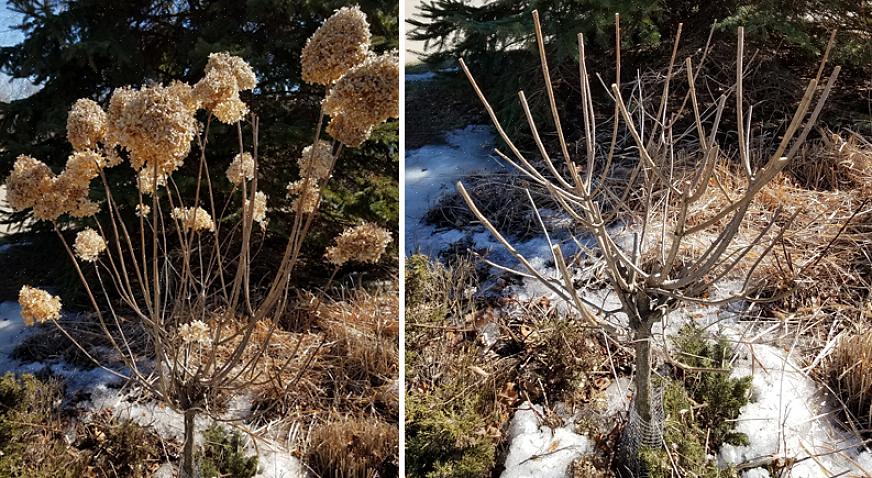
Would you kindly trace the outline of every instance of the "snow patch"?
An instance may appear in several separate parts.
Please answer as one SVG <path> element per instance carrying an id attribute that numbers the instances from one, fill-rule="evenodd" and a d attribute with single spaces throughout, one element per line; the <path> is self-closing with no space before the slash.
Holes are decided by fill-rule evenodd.
<path id="1" fill-rule="evenodd" d="M 541 423 L 540 419 L 543 415 L 543 407 L 525 402 L 517 410 L 509 426 L 508 437 L 511 443 L 501 478 L 522 478 L 534 476 L 541 478 L 565 478 L 573 460 L 592 452 L 593 446 L 587 437 L 575 433 L 571 422 L 557 428 L 551 428 Z"/>
<path id="2" fill-rule="evenodd" d="M 19 361 L 12 359 L 11 355 L 15 348 L 32 333 L 32 330 L 25 325 L 20 313 L 21 311 L 19 303 L 11 301 L 0 302 L 0 373 L 4 373 L 10 371 L 15 371 L 21 365 Z"/>
<path id="3" fill-rule="evenodd" d="M 449 245 L 463 238 L 465 233 L 456 229 L 437 231 L 435 227 L 424 223 L 423 219 L 427 212 L 437 204 L 443 195 L 454 192 L 454 183 L 474 173 L 499 172 L 508 172 L 508 167 L 491 155 L 494 144 L 494 134 L 492 128 L 482 125 L 471 125 L 450 132 L 445 135 L 446 144 L 428 145 L 407 151 L 405 161 L 405 216 L 406 256 L 418 252 L 434 256 Z"/>
<path id="4" fill-rule="evenodd" d="M 770 345 L 740 345 L 740 355 L 734 366 L 732 375 L 736 377 L 752 376 L 751 402 L 743 407 L 737 420 L 736 431 L 747 434 L 750 442 L 748 446 L 723 445 L 720 452 L 720 460 L 725 464 L 737 464 L 758 458 L 773 456 L 801 460 L 791 468 L 790 477 L 795 478 L 811 478 L 861 472 L 866 476 L 870 476 L 872 460 L 865 452 L 866 465 L 860 463 L 858 451 L 862 441 L 840 427 L 834 416 L 835 412 L 820 391 L 818 384 L 804 373 L 787 352 Z M 759 471 L 752 470 L 744 474 L 745 478 L 763 477 Z"/>

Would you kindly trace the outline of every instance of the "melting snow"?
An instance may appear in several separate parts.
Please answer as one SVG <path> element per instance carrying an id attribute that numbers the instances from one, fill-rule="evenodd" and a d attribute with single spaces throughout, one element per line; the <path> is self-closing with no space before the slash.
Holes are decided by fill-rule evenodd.
<path id="1" fill-rule="evenodd" d="M 522 478 L 535 476 L 541 478 L 563 478 L 574 460 L 591 452 L 593 447 L 587 437 L 574 433 L 571 421 L 561 427 L 551 428 L 543 424 L 540 419 L 543 415 L 543 408 L 538 405 L 532 405 L 525 401 L 516 411 L 509 427 L 508 436 L 511 443 L 501 478 Z"/>

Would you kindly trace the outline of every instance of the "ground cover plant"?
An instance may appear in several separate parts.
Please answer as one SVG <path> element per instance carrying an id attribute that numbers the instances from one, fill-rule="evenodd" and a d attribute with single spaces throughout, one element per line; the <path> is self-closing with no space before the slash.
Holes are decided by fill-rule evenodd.
<path id="1" fill-rule="evenodd" d="M 79 356 L 180 414 L 184 424 L 180 455 L 181 476 L 193 477 L 205 472 L 253 477 L 258 463 L 242 456 L 240 437 L 214 428 L 203 434 L 208 446 L 197 452 L 197 422 L 203 417 L 227 421 L 228 403 L 237 395 L 272 390 L 274 402 L 257 401 L 247 422 L 255 423 L 288 403 L 297 407 L 313 389 L 356 398 L 382 386 L 385 409 L 370 412 L 384 435 L 397 436 L 390 422 L 390 382 L 396 379 L 397 330 L 389 289 L 371 299 L 379 303 L 366 323 L 352 323 L 355 314 L 340 314 L 367 299 L 341 301 L 319 292 L 306 303 L 295 283 L 303 268 L 318 264 L 332 271 L 322 290 L 335 292 L 336 276 L 349 264 L 378 264 L 393 238 L 390 232 L 369 222 L 350 225 L 313 259 L 302 252 L 318 215 L 323 193 L 344 150 L 359 148 L 380 124 L 399 115 L 398 63 L 395 52 L 372 53 L 370 23 L 358 7 L 344 7 L 336 11 L 308 40 L 300 56 L 302 80 L 324 91 L 320 115 L 309 130 L 311 140 L 297 159 L 298 178 L 287 184 L 284 228 L 285 245 L 267 261 L 269 268 L 255 267 L 274 208 L 261 186 L 259 137 L 264 126 L 239 94 L 257 87 L 258 80 L 245 59 L 226 53 L 211 53 L 202 78 L 193 84 L 180 82 L 114 89 L 104 107 L 89 98 L 74 102 L 67 118 L 67 138 L 73 150 L 60 174 L 32 156 L 19 155 L 6 182 L 8 203 L 18 211 L 28 210 L 54 230 L 79 278 L 91 310 L 84 325 L 64 319 L 61 299 L 45 290 L 24 284 L 19 293 L 21 316 L 27 325 L 50 323 L 78 350 Z M 395 473 L 396 446 L 383 442 L 380 463 L 356 465 L 364 475 L 386 465 L 384 477 Z M 300 381 L 318 376 L 313 367 L 332 364 L 329 374 L 349 376 L 339 384 L 357 389 L 340 391 L 326 386 L 326 373 L 315 386 Z M 227 133 L 238 146 L 233 157 L 212 155 L 207 145 Z M 302 304 L 301 313 L 319 319 L 318 328 L 293 330 L 288 311 Z M 64 232 L 63 221 L 70 216 L 87 225 L 72 238 Z M 322 473 L 343 476 L 342 462 L 320 462 Z M 120 207 L 118 198 L 134 186 L 135 208 Z M 326 350 L 347 361 L 331 364 L 322 355 Z M 215 163 L 223 163 L 224 177 L 213 176 Z M 329 409 L 329 396 L 317 407 Z"/>

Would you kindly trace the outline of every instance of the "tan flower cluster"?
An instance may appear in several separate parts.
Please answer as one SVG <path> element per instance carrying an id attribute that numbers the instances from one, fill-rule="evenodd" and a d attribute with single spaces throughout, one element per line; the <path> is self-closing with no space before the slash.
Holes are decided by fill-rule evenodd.
<path id="1" fill-rule="evenodd" d="M 34 207 L 36 203 L 40 201 L 50 192 L 54 175 L 47 165 L 27 155 L 21 155 L 16 159 L 11 173 L 6 182 L 8 203 L 14 210 L 22 210 Z"/>
<path id="2" fill-rule="evenodd" d="M 264 193 L 260 191 L 255 193 L 255 197 L 253 203 L 252 217 L 253 221 L 258 223 L 262 228 L 266 228 L 268 222 L 266 217 L 267 209 L 267 202 L 268 196 Z M 251 202 L 247 198 L 245 201 L 245 210 L 247 211 L 251 207 Z"/>
<path id="3" fill-rule="evenodd" d="M 160 174 L 156 176 L 153 169 L 143 168 L 145 169 L 140 170 L 136 178 L 137 186 L 140 192 L 145 195 L 153 194 L 156 189 L 166 186 L 168 177 L 167 174 Z"/>
<path id="4" fill-rule="evenodd" d="M 99 211 L 99 206 L 88 198 L 89 185 L 91 180 L 99 174 L 99 170 L 105 165 L 104 158 L 95 152 L 77 152 L 70 156 L 65 169 L 61 174 L 56 176 L 47 165 L 29 156 L 23 155 L 17 158 L 7 182 L 7 200 L 14 210 L 33 208 L 35 217 L 39 220 L 55 221 L 62 215 L 67 213 L 77 217 L 88 217 Z"/>
<path id="5" fill-rule="evenodd" d="M 327 248 L 325 256 L 330 263 L 340 266 L 348 262 L 373 263 L 377 262 L 385 251 L 387 246 L 392 240 L 389 232 L 371 223 L 366 223 L 348 228 L 335 239 L 335 245 Z"/>
<path id="6" fill-rule="evenodd" d="M 207 324 L 200 320 L 196 320 L 189 323 L 182 324 L 178 330 L 179 335 L 183 342 L 189 344 L 193 343 L 206 344 L 210 343 L 210 329 Z"/>
<path id="7" fill-rule="evenodd" d="M 305 147 L 299 160 L 298 160 L 300 176 L 306 178 L 311 178 L 317 180 L 326 178 L 329 175 L 333 160 L 331 144 L 321 139 L 318 143 Z"/>
<path id="8" fill-rule="evenodd" d="M 107 249 L 107 244 L 103 237 L 96 231 L 90 228 L 86 228 L 78 233 L 74 245 L 74 249 L 78 257 L 82 260 L 88 262 L 94 262 L 98 259 L 99 255 Z"/>
<path id="9" fill-rule="evenodd" d="M 244 90 L 252 90 L 256 85 L 256 77 L 250 66 L 241 58 L 224 53 L 212 53 L 209 57 L 204 76 L 194 87 L 194 95 L 203 106 L 211 111 L 222 123 L 233 124 L 241 120 L 248 112 L 248 107 L 239 97 L 239 91 Z"/>
<path id="10" fill-rule="evenodd" d="M 295 198 L 291 205 L 294 211 L 300 211 L 305 214 L 310 214 L 316 210 L 320 203 L 320 191 L 315 181 L 307 178 L 304 178 L 288 184 L 287 187 L 288 195 Z"/>
<path id="11" fill-rule="evenodd" d="M 335 83 L 323 104 L 324 112 L 332 117 L 327 129 L 332 136 L 347 146 L 355 147 L 368 137 L 372 127 L 385 121 L 399 116 L 399 66 L 396 51 L 377 56 L 371 56 L 361 64 L 354 67 Z"/>
<path id="12" fill-rule="evenodd" d="M 357 7 L 342 7 L 329 17 L 308 40 L 302 52 L 301 59 L 303 80 L 309 83 L 325 85 L 330 85 L 352 67 L 364 61 L 367 57 L 371 38 L 365 14 Z"/>
<path id="13" fill-rule="evenodd" d="M 349 147 L 358 147 L 370 137 L 373 125 L 356 121 L 349 116 L 340 114 L 331 118 L 326 130 L 332 137 Z"/>
<path id="14" fill-rule="evenodd" d="M 68 114 L 67 125 L 67 136 L 70 143 L 73 147 L 75 151 L 82 151 L 94 149 L 98 146 L 98 142 L 102 141 L 106 132 L 107 115 L 97 103 L 89 99 L 82 99 L 76 101 Z"/>
<path id="15" fill-rule="evenodd" d="M 181 221 L 183 227 L 188 230 L 199 231 L 207 230 L 214 231 L 215 227 L 213 220 L 210 214 L 200 207 L 192 208 L 173 208 L 172 217 L 177 220 Z"/>
<path id="16" fill-rule="evenodd" d="M 246 153 L 237 154 L 232 161 L 226 172 L 226 176 L 231 183 L 237 186 L 241 186 L 245 180 L 251 180 L 254 178 L 255 168 L 255 163 L 251 154 L 246 152 Z"/>
<path id="17" fill-rule="evenodd" d="M 25 285 L 20 289 L 19 296 L 19 303 L 21 307 L 21 314 L 24 321 L 27 326 L 32 326 L 37 323 L 43 323 L 50 320 L 56 320 L 60 319 L 61 305 L 61 299 L 45 291 Z"/>
<path id="18" fill-rule="evenodd" d="M 150 206 L 146 204 L 137 204 L 136 207 L 135 212 L 136 216 L 141 217 L 146 217 L 150 214 L 151 210 Z"/>
<path id="19" fill-rule="evenodd" d="M 190 151 L 192 141 L 197 130 L 197 123 L 188 99 L 179 96 L 181 88 L 177 87 L 150 86 L 139 90 L 124 88 L 116 89 L 110 100 L 108 115 L 107 141 L 119 145 L 128 151 L 132 168 L 138 170 L 147 169 L 151 171 L 156 166 L 159 174 L 169 174 L 179 168 Z"/>

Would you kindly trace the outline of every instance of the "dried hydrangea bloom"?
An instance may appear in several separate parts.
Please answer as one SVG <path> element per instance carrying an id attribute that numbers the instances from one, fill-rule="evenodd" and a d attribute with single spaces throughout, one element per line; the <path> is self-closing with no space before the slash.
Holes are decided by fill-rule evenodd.
<path id="1" fill-rule="evenodd" d="M 218 120 L 226 124 L 235 124 L 242 120 L 249 111 L 247 105 L 237 96 L 235 96 L 218 104 L 211 110 Z"/>
<path id="2" fill-rule="evenodd" d="M 210 329 L 207 324 L 200 320 L 196 320 L 189 323 L 182 324 L 178 330 L 179 336 L 183 342 L 189 344 L 193 343 L 206 344 L 210 343 Z"/>
<path id="3" fill-rule="evenodd" d="M 178 81 L 172 81 L 167 88 L 171 95 L 175 96 L 192 112 L 196 112 L 201 106 L 199 98 L 194 94 L 194 90 L 192 86 L 184 82 Z"/>
<path id="4" fill-rule="evenodd" d="M 251 180 L 254 178 L 255 168 L 255 161 L 250 153 L 244 152 L 246 153 L 237 154 L 232 161 L 226 171 L 226 176 L 231 183 L 237 186 L 241 186 L 245 180 Z"/>
<path id="5" fill-rule="evenodd" d="M 329 134 L 338 141 L 347 146 L 353 148 L 360 146 L 365 141 L 369 138 L 372 131 L 372 125 L 363 122 L 357 121 L 350 117 L 342 114 L 339 114 L 332 117 L 326 129 Z"/>
<path id="6" fill-rule="evenodd" d="M 322 140 L 315 144 L 305 147 L 298 162 L 301 177 L 317 179 L 324 179 L 329 175 L 333 160 L 332 149 L 330 143 Z"/>
<path id="7" fill-rule="evenodd" d="M 320 202 L 320 191 L 315 182 L 309 179 L 301 179 L 297 181 L 289 183 L 287 187 L 288 195 L 295 198 L 291 205 L 294 212 L 298 210 L 308 215 L 317 209 Z"/>
<path id="8" fill-rule="evenodd" d="M 366 223 L 348 228 L 335 239 L 335 245 L 327 248 L 325 256 L 329 262 L 337 266 L 350 262 L 373 263 L 377 262 L 385 251 L 387 246 L 392 240 L 389 232 L 373 224 Z"/>
<path id="9" fill-rule="evenodd" d="M 158 188 L 166 186 L 167 182 L 167 177 L 165 174 L 155 175 L 153 169 L 142 169 L 137 175 L 136 182 L 137 180 L 137 186 L 140 192 L 145 195 L 150 195 Z"/>
<path id="10" fill-rule="evenodd" d="M 103 109 L 95 102 L 89 99 L 79 99 L 73 105 L 68 115 L 67 124 L 67 136 L 70 143 L 76 151 L 82 151 L 97 148 L 98 142 L 102 141 L 106 131 L 106 126 L 107 116 Z"/>
<path id="11" fill-rule="evenodd" d="M 82 260 L 88 262 L 94 262 L 98 259 L 99 255 L 107 249 L 107 244 L 103 237 L 96 231 L 90 228 L 86 228 L 78 233 L 74 243 L 74 247 L 77 257 Z"/>
<path id="12" fill-rule="evenodd" d="M 205 74 L 203 78 L 194 85 L 193 90 L 194 94 L 205 108 L 211 110 L 217 105 L 234 97 L 238 97 L 238 83 L 233 75 L 216 69 Z"/>
<path id="13" fill-rule="evenodd" d="M 60 320 L 61 300 L 45 291 L 25 285 L 20 289 L 19 296 L 19 303 L 21 307 L 21 314 L 24 321 L 27 326 L 31 326 L 37 323 L 43 323 L 50 320 Z"/>
<path id="14" fill-rule="evenodd" d="M 150 206 L 146 204 L 137 204 L 135 210 L 135 212 L 136 216 L 141 217 L 146 217 L 150 214 L 151 210 Z"/>
<path id="15" fill-rule="evenodd" d="M 181 221 L 183 227 L 188 230 L 199 231 L 207 230 L 208 231 L 215 231 L 215 226 L 210 214 L 199 206 L 195 208 L 174 208 L 172 212 L 172 217 L 177 220 Z"/>
<path id="16" fill-rule="evenodd" d="M 210 53 L 204 72 L 208 75 L 210 72 L 217 71 L 222 73 L 231 75 L 236 81 L 238 90 L 252 90 L 256 85 L 257 81 L 255 73 L 249 64 L 241 58 L 224 52 Z"/>
<path id="17" fill-rule="evenodd" d="M 308 40 L 301 54 L 302 77 L 304 81 L 315 84 L 330 85 L 352 67 L 364 61 L 367 56 L 371 37 L 366 16 L 358 6 L 339 8 Z"/>
<path id="18" fill-rule="evenodd" d="M 348 71 L 331 89 L 323 104 L 324 113 L 330 115 L 344 114 L 366 123 L 374 125 L 399 116 L 399 66 L 396 52 L 391 52 L 378 56 L 370 56 L 364 62 Z"/>
<path id="19" fill-rule="evenodd" d="M 16 159 L 11 173 L 6 182 L 7 192 L 6 200 L 14 210 L 19 211 L 31 208 L 45 197 L 52 189 L 55 176 L 46 164 L 27 155 L 21 155 Z"/>
<path id="20" fill-rule="evenodd" d="M 241 120 L 248 113 L 248 108 L 239 96 L 239 91 L 253 89 L 256 84 L 256 77 L 250 66 L 241 58 L 224 53 L 212 53 L 209 58 L 204 76 L 193 88 L 194 95 L 203 106 L 214 114 L 219 121 L 228 124 L 234 124 Z"/>
<path id="21" fill-rule="evenodd" d="M 89 187 L 91 181 L 98 176 L 100 171 L 106 164 L 107 159 L 95 152 L 89 151 L 84 152 L 75 152 L 68 158 L 65 169 L 61 175 L 67 177 L 72 183 L 85 188 Z"/>
<path id="22" fill-rule="evenodd" d="M 7 200 L 14 210 L 33 209 L 34 217 L 39 220 L 55 221 L 62 215 L 68 213 L 76 217 L 88 217 L 100 210 L 98 205 L 88 199 L 89 183 L 96 170 L 91 167 L 94 158 L 99 156 L 94 153 L 77 153 L 71 156 L 68 169 L 58 176 L 54 175 L 47 165 L 31 157 L 22 155 L 17 158 L 7 182 Z"/>
<path id="23" fill-rule="evenodd" d="M 264 193 L 260 191 L 255 193 L 255 197 L 253 202 L 252 217 L 253 221 L 258 223 L 262 228 L 266 228 L 267 222 L 266 214 L 267 212 L 267 202 L 268 196 Z M 246 211 L 251 207 L 251 202 L 246 198 L 244 207 Z"/>
<path id="24" fill-rule="evenodd" d="M 160 174 L 168 174 L 174 171 L 181 165 L 191 149 L 191 143 L 197 130 L 197 124 L 194 114 L 184 99 L 179 97 L 179 88 L 171 88 L 160 86 L 151 86 L 138 91 L 125 88 L 115 90 L 109 104 L 108 117 L 107 139 L 110 143 L 117 144 L 129 152 L 132 167 L 137 170 L 156 165 Z"/>

